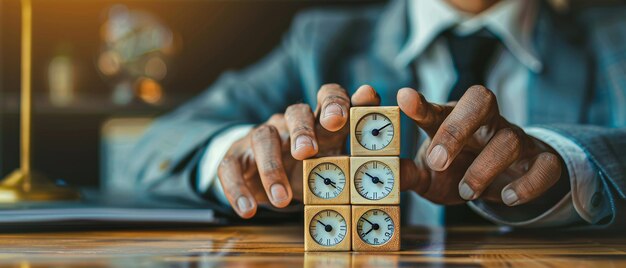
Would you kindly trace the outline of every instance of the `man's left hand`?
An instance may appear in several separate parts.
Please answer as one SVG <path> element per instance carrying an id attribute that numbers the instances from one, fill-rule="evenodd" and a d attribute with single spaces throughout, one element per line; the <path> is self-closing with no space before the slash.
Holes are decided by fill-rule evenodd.
<path id="1" fill-rule="evenodd" d="M 439 204 L 456 204 L 479 198 L 512 206 L 523 204 L 535 199 L 552 187 L 561 177 L 562 160 L 550 146 L 527 134 L 519 127 L 509 122 L 500 115 L 495 95 L 488 89 L 482 86 L 472 86 L 457 103 L 439 105 L 427 102 L 421 93 L 409 88 L 400 89 L 396 98 L 402 111 L 414 120 L 416 124 L 428 134 L 429 138 L 420 148 L 416 161 L 402 160 L 402 185 L 404 190 L 413 190 L 427 199 Z"/>

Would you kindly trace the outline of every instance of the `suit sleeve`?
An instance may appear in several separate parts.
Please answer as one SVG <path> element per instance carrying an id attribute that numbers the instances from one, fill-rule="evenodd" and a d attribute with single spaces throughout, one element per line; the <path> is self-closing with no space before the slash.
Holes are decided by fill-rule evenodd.
<path id="1" fill-rule="evenodd" d="M 242 71 L 225 73 L 207 90 L 187 103 L 170 113 L 157 119 L 136 146 L 126 166 L 126 174 L 135 182 L 133 188 L 137 196 L 148 198 L 167 198 L 179 202 L 188 202 L 212 206 L 216 203 L 205 197 L 196 190 L 196 181 L 199 163 L 203 150 L 213 137 L 232 126 L 243 124 L 259 124 L 275 113 L 284 111 L 288 105 L 302 99 L 303 92 L 295 55 L 299 54 L 298 35 L 300 24 L 297 19 L 291 30 L 286 36 L 280 46 L 259 62 Z"/>
<path id="2" fill-rule="evenodd" d="M 600 222 L 595 226 L 610 229 L 623 229 L 626 223 L 626 128 L 612 128 L 592 126 L 572 125 L 553 125 L 545 127 L 567 137 L 578 145 L 586 154 L 598 171 L 598 176 L 601 181 L 603 191 L 598 194 L 597 198 L 604 199 L 610 204 L 611 216 L 603 221 Z"/>

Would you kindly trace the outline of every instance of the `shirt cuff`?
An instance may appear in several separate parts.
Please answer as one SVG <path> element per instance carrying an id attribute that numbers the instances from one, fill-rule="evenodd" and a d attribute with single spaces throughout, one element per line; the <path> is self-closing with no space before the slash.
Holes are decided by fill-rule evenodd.
<path id="1" fill-rule="evenodd" d="M 481 215 L 495 222 L 502 224 L 521 227 L 534 227 L 557 226 L 572 224 L 583 220 L 589 223 L 594 224 L 611 214 L 607 198 L 603 198 L 604 191 L 599 171 L 584 152 L 582 148 L 566 137 L 556 132 L 547 129 L 534 127 L 525 129 L 528 134 L 544 142 L 552 147 L 563 159 L 568 172 L 571 188 L 571 192 L 565 195 L 556 205 L 540 215 L 534 218 L 520 222 L 510 221 L 498 215 L 491 209 L 488 213 L 478 201 L 470 202 L 470 206 Z"/>
<path id="2" fill-rule="evenodd" d="M 197 184 L 198 191 L 207 193 L 213 197 L 219 202 L 223 204 L 228 204 L 228 200 L 225 196 L 217 175 L 218 167 L 224 156 L 233 143 L 247 135 L 254 125 L 240 125 L 232 127 L 213 138 L 208 145 L 199 163 L 199 170 Z"/>

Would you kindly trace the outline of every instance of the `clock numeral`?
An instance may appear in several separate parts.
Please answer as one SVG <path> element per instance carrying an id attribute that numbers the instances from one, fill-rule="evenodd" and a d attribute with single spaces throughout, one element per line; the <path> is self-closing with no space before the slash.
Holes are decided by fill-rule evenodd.
<path id="1" fill-rule="evenodd" d="M 394 229 L 394 225 L 392 224 L 388 224 L 387 229 L 391 231 L 395 230 Z"/>
<path id="2" fill-rule="evenodd" d="M 377 114 L 373 114 L 373 119 L 376 120 L 377 120 Z"/>
<path id="3" fill-rule="evenodd" d="M 376 144 L 373 144 L 372 146 L 372 150 L 376 150 Z"/>
<path id="4" fill-rule="evenodd" d="M 390 192 L 392 191 L 392 188 L 388 186 L 384 186 L 386 187 L 384 189 Z"/>
<path id="5" fill-rule="evenodd" d="M 376 192 L 373 193 L 373 198 L 376 199 L 378 199 L 378 193 Z"/>
<path id="6" fill-rule="evenodd" d="M 371 213 L 374 215 L 378 215 L 378 211 L 376 210 L 375 210 Z"/>
<path id="7" fill-rule="evenodd" d="M 392 219 L 390 217 L 386 217 L 384 220 L 387 222 L 390 222 Z"/>
<path id="8" fill-rule="evenodd" d="M 391 233 L 387 232 L 385 232 L 385 236 L 387 237 L 391 237 Z"/>
<path id="9" fill-rule="evenodd" d="M 374 238 L 374 244 L 379 244 L 379 239 L 378 238 Z"/>
<path id="10" fill-rule="evenodd" d="M 376 168 L 377 170 L 378 164 L 377 162 L 373 162 L 372 165 L 372 166 L 375 170 Z M 375 149 L 375 144 L 374 147 Z"/>

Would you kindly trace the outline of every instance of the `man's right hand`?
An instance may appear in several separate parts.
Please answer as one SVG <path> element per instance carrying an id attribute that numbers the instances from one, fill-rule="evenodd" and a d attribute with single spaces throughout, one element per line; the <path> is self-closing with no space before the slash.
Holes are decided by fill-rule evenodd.
<path id="1" fill-rule="evenodd" d="M 360 87 L 350 99 L 342 87 L 336 84 L 327 84 L 322 86 L 317 95 L 317 106 L 314 111 L 306 104 L 289 105 L 284 114 L 275 114 L 268 121 L 254 129 L 247 135 L 233 144 L 219 165 L 218 174 L 225 195 L 236 212 L 243 218 L 250 218 L 254 216 L 258 205 L 271 203 L 274 207 L 285 208 L 293 199 L 302 200 L 302 160 L 317 156 L 339 155 L 344 153 L 346 139 L 349 133 L 349 110 L 351 106 L 375 106 L 380 104 L 380 98 L 372 87 L 365 85 Z"/>

